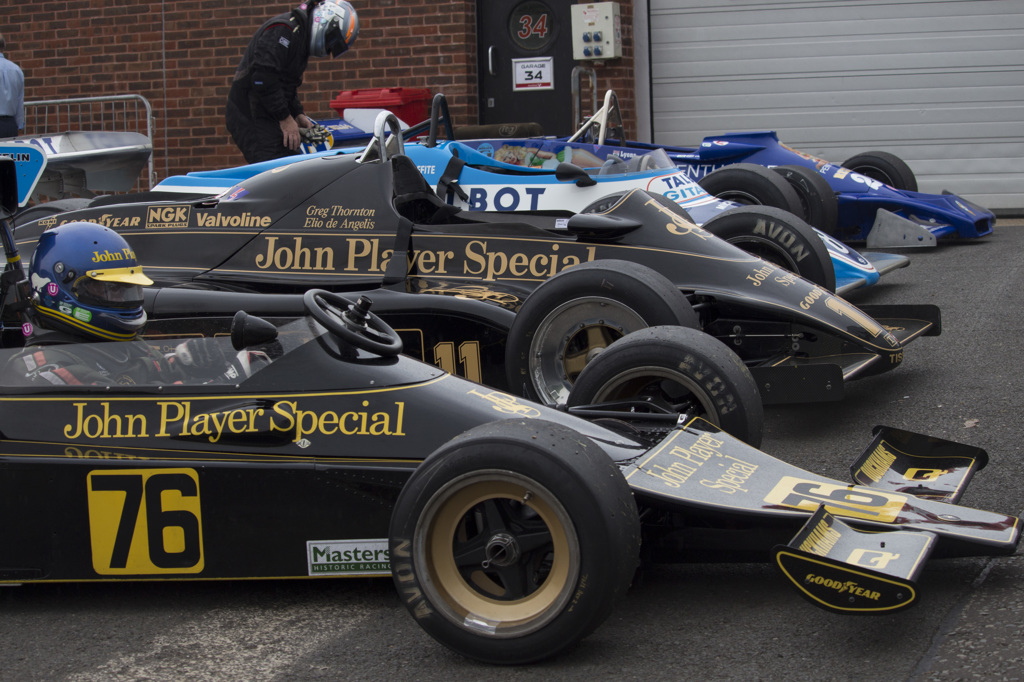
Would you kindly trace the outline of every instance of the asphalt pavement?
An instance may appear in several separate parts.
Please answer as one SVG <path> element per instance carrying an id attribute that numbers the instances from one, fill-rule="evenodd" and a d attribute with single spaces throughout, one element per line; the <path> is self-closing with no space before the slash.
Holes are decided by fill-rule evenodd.
<path id="1" fill-rule="evenodd" d="M 5 680 L 464 680 L 660 680 L 1024 680 L 1024 558 L 1014 557 L 930 561 L 919 581 L 920 603 L 903 613 L 872 617 L 844 617 L 822 612 L 799 598 L 770 564 L 700 564 L 658 567 L 645 572 L 607 622 L 567 654 L 542 664 L 516 668 L 495 667 L 464 660 L 436 644 L 413 623 L 388 580 L 369 580 L 53 585 L 0 588 L 0 679 Z M 1024 511 L 1021 340 L 1024 333 L 1024 220 L 1001 220 L 991 237 L 911 253 L 911 266 L 886 276 L 879 285 L 847 296 L 854 303 L 935 303 L 943 310 L 942 336 L 919 339 L 908 347 L 903 366 L 888 374 L 851 383 L 843 402 L 767 408 L 766 451 L 812 471 L 849 481 L 848 466 L 866 445 L 874 424 L 888 424 L 982 447 L 989 453 L 990 465 L 975 476 L 961 503 L 1018 516 Z"/>

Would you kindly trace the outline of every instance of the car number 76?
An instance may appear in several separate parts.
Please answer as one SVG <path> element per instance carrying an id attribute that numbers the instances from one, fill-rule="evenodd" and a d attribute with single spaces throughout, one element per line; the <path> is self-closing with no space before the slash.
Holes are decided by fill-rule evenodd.
<path id="1" fill-rule="evenodd" d="M 127 469 L 123 470 L 97 470 L 88 474 L 88 500 L 90 535 L 94 570 L 100 575 L 137 575 L 202 572 L 204 565 L 198 475 L 193 469 Z"/>

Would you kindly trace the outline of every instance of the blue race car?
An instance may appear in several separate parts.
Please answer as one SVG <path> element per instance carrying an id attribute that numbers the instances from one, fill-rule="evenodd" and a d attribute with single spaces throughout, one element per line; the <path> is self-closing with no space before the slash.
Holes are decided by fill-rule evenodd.
<path id="1" fill-rule="evenodd" d="M 917 192 L 917 180 L 908 165 L 893 154 L 878 151 L 859 154 L 838 165 L 784 145 L 772 131 L 732 133 L 706 137 L 698 148 L 668 147 L 624 140 L 622 121 L 615 94 L 608 90 L 602 107 L 568 139 L 540 138 L 502 141 L 505 159 L 514 157 L 518 146 L 531 153 L 522 155 L 524 165 L 541 164 L 546 157 L 565 155 L 568 148 L 573 158 L 582 152 L 600 164 L 614 157 L 629 163 L 655 149 L 664 149 L 673 163 L 711 194 L 742 203 L 773 205 L 793 211 L 793 195 L 783 198 L 757 167 L 771 167 L 789 181 L 804 218 L 814 226 L 843 241 L 866 241 L 868 247 L 932 246 L 942 237 L 976 238 L 991 234 L 996 220 L 993 212 L 947 191 L 940 195 Z"/>

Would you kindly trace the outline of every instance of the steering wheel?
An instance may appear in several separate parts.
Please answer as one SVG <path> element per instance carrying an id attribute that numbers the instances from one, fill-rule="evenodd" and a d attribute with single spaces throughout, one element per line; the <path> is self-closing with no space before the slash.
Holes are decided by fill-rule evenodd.
<path id="1" fill-rule="evenodd" d="M 402 352 L 403 342 L 396 332 L 386 323 L 369 310 L 373 301 L 362 295 L 356 303 L 338 294 L 319 289 L 313 289 L 306 292 L 302 298 L 307 312 L 336 337 L 354 347 L 384 357 L 392 357 Z"/>

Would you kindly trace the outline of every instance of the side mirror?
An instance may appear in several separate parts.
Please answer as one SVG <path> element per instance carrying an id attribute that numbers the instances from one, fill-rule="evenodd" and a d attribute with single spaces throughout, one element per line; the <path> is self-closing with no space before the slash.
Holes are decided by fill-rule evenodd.
<path id="1" fill-rule="evenodd" d="M 578 166 L 567 162 L 563 162 L 558 164 L 555 170 L 555 175 L 556 179 L 562 182 L 567 182 L 571 181 L 580 187 L 587 187 L 597 184 L 597 181 Z"/>
<path id="2" fill-rule="evenodd" d="M 233 316 L 230 332 L 231 343 L 234 349 L 240 351 L 250 347 L 270 342 L 276 339 L 278 335 L 277 328 L 269 322 L 240 310 Z"/>

